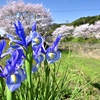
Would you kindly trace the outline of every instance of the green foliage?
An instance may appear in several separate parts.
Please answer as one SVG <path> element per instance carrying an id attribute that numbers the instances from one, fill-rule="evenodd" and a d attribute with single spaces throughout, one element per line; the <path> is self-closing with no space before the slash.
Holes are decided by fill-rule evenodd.
<path id="1" fill-rule="evenodd" d="M 70 25 L 77 26 L 88 23 L 90 24 L 94 24 L 94 22 L 100 20 L 100 15 L 96 16 L 94 16 L 82 17 L 76 20 L 71 23 L 70 24 Z"/>
<path id="2" fill-rule="evenodd" d="M 57 62 L 53 64 L 49 64 L 45 61 L 46 62 L 41 63 L 37 72 L 32 74 L 31 80 L 32 85 L 31 92 L 32 95 L 31 100 L 64 100 L 68 99 L 73 100 L 91 100 L 91 98 L 94 98 L 94 100 L 99 100 L 100 98 L 99 99 L 100 90 L 99 92 L 100 80 L 100 60 L 89 58 L 74 57 L 72 52 L 68 51 L 62 51 L 62 58 Z M 13 100 L 28 100 L 28 96 L 29 86 L 28 88 L 27 80 L 25 80 L 22 84 L 21 88 L 20 88 L 14 93 Z M 5 84 L 2 79 L 1 81 L 0 79 L 0 100 L 6 100 L 6 93 Z M 68 39 L 72 39 L 71 37 Z M 2 93 L 2 89 L 3 87 L 3 91 Z M 3 63 L 2 64 L 3 66 Z"/>
<path id="3" fill-rule="evenodd" d="M 94 24 L 96 20 L 97 21 L 100 20 L 100 15 L 96 15 L 98 16 L 92 16 L 82 17 L 70 23 L 65 24 L 67 23 L 63 23 L 59 24 L 55 23 L 50 26 L 50 28 L 47 33 L 47 34 L 51 35 L 49 34 L 53 33 L 54 30 L 62 25 L 73 26 L 77 26 L 88 23 L 90 24 Z"/>
<path id="4" fill-rule="evenodd" d="M 62 38 L 61 42 L 67 42 L 80 43 L 100 43 L 100 39 L 96 39 L 95 37 L 89 38 L 77 37 L 79 38 L 72 37 L 68 37 L 63 39 Z"/>
<path id="5" fill-rule="evenodd" d="M 69 55 L 65 51 L 62 52 L 62 59 L 61 59 L 63 62 L 61 62 L 61 65 L 64 66 L 65 64 L 63 62 L 67 63 L 66 62 L 70 62 L 70 65 L 71 65 L 69 69 L 73 73 L 72 75 L 75 74 L 76 75 L 77 74 L 77 76 L 78 78 L 76 78 L 76 81 L 73 80 L 71 81 L 72 82 L 72 84 L 70 83 L 70 86 L 69 87 L 73 87 L 74 86 L 75 87 L 75 83 L 77 84 L 79 78 L 79 82 L 78 85 L 80 84 L 80 82 L 82 82 L 81 86 L 82 86 L 82 90 L 80 92 L 77 91 L 77 88 L 80 88 L 80 86 L 78 86 L 76 87 L 76 90 L 74 90 L 75 88 L 73 89 L 73 88 L 70 89 L 72 90 L 72 94 L 74 91 L 75 95 L 73 94 L 72 97 L 74 97 L 75 96 L 75 98 L 74 99 L 70 99 L 70 100 L 85 100 L 86 99 L 86 100 L 91 100 L 91 98 L 94 98 L 94 100 L 96 99 L 96 100 L 99 100 L 100 99 L 99 94 L 100 93 L 99 89 L 100 90 L 100 84 L 99 83 L 100 83 L 100 67 L 99 67 L 100 66 L 100 60 L 99 59 L 87 58 L 86 57 L 84 58 L 84 57 L 79 57 L 78 55 L 80 54 L 74 53 L 73 52 L 70 54 L 71 55 L 70 58 L 68 58 Z M 64 69 L 63 68 L 61 69 L 62 71 L 63 72 Z M 77 92 L 79 93 L 77 94 Z M 75 96 L 77 94 L 77 96 Z M 75 74 L 75 73 L 77 73 Z M 74 82 L 76 82 L 74 83 Z M 77 97 L 77 96 L 79 96 Z M 75 98 L 77 98 L 75 99 Z M 75 56 L 76 55 L 76 56 Z M 74 77 L 73 77 L 74 78 Z M 71 78 L 72 79 L 72 78 Z M 86 99 L 87 98 L 87 99 Z"/>

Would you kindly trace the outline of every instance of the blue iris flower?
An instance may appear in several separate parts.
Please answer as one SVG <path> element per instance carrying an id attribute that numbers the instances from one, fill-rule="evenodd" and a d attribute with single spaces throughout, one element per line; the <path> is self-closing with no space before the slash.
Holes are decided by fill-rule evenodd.
<path id="1" fill-rule="evenodd" d="M 38 67 L 39 63 L 37 58 L 33 58 L 32 71 L 32 73 L 35 73 L 38 69 Z"/>
<path id="2" fill-rule="evenodd" d="M 39 35 L 41 34 L 39 34 L 35 31 L 33 32 L 32 33 L 32 45 L 33 47 L 37 47 L 42 44 L 43 44 L 44 40 L 42 36 Z"/>
<path id="3" fill-rule="evenodd" d="M 6 84 L 10 90 L 12 92 L 19 88 L 21 86 L 21 82 L 25 80 L 26 79 L 26 75 L 24 70 L 21 68 L 20 69 L 22 59 L 23 51 L 20 49 L 18 49 L 13 52 L 11 57 L 6 64 L 6 67 L 5 65 L 4 70 L 0 65 L 0 77 L 2 77 L 6 79 Z"/>
<path id="4" fill-rule="evenodd" d="M 32 34 L 28 35 L 30 36 L 25 36 L 24 28 L 21 22 L 19 21 L 16 22 L 18 23 L 14 23 L 15 28 L 17 36 L 20 38 L 18 39 L 17 40 L 8 34 L 7 37 L 8 38 L 12 41 L 10 42 L 14 42 L 24 47 L 24 48 L 28 48 L 26 47 L 31 43 L 32 39 Z M 36 29 L 36 25 L 35 27 L 36 24 L 34 22 L 32 29 L 34 32 Z M 11 47 L 16 47 L 17 49 L 18 45 L 15 46 L 11 45 Z"/>
<path id="5" fill-rule="evenodd" d="M 57 51 L 51 51 L 46 53 L 46 58 L 48 62 L 49 63 L 53 63 L 61 58 L 61 53 L 58 49 Z"/>
<path id="6" fill-rule="evenodd" d="M 38 66 L 44 59 L 44 57 L 42 53 L 41 54 L 41 49 L 42 45 L 38 46 L 37 48 L 33 47 L 33 60 L 32 73 L 36 72 L 38 70 Z"/>
<path id="7" fill-rule="evenodd" d="M 6 53 L 3 53 L 4 50 L 6 45 L 6 41 L 4 40 L 3 39 L 0 43 L 0 59 L 1 59 L 7 55 L 10 54 L 11 51 L 9 50 L 6 51 Z"/>
<path id="8" fill-rule="evenodd" d="M 32 47 L 37 47 L 41 45 L 42 43 L 43 45 L 44 39 L 40 34 L 36 32 L 36 24 L 35 22 L 32 28 L 31 34 L 32 42 Z"/>
<path id="9" fill-rule="evenodd" d="M 62 36 L 63 35 L 58 35 L 58 36 L 54 42 L 51 46 L 47 48 L 47 49 L 46 51 L 42 45 L 42 52 L 45 53 L 47 61 L 49 62 L 47 63 L 53 63 L 61 58 L 61 53 L 58 49 L 58 44 Z"/>

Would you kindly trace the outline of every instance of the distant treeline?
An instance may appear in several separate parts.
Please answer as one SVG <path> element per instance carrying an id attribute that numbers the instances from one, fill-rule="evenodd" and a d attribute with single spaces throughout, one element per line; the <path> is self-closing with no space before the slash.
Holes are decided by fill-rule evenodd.
<path id="1" fill-rule="evenodd" d="M 71 23 L 68 24 L 70 25 L 77 26 L 88 23 L 90 24 L 94 24 L 96 20 L 97 21 L 100 20 L 100 15 L 96 16 L 94 16 L 82 17 L 76 20 Z"/>
<path id="2" fill-rule="evenodd" d="M 60 23 L 62 24 L 53 23 L 50 28 L 50 30 L 48 30 L 48 34 L 52 33 L 54 30 L 64 24 L 70 26 L 77 26 L 88 23 L 90 24 L 94 24 L 96 20 L 97 21 L 100 20 L 100 15 L 96 15 L 98 16 L 94 16 L 82 17 L 70 23 Z"/>

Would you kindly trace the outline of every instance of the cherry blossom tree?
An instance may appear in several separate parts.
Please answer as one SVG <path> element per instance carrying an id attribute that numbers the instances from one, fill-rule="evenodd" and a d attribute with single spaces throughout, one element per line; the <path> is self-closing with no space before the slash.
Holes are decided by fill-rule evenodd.
<path id="1" fill-rule="evenodd" d="M 75 27 L 75 29 L 73 33 L 74 37 L 78 37 L 89 38 L 91 36 L 91 32 L 89 30 L 89 24 L 87 24 L 89 23 L 85 24 Z"/>
<path id="2" fill-rule="evenodd" d="M 54 32 L 51 34 L 56 37 L 59 35 L 57 34 L 63 34 L 61 35 L 65 38 L 69 36 L 70 34 L 71 36 L 74 30 L 74 27 L 72 26 L 61 25 L 60 27 L 56 28 Z"/>
<path id="3" fill-rule="evenodd" d="M 0 27 L 0 37 L 4 37 L 7 33 L 7 32 Z"/>
<path id="4" fill-rule="evenodd" d="M 7 4 L 1 7 L 0 10 L 0 27 L 3 27 L 4 30 L 11 34 L 14 33 L 14 24 L 13 26 L 14 22 L 17 22 L 15 21 L 20 20 L 22 23 L 24 27 L 27 34 L 29 34 L 29 33 L 31 29 L 31 27 L 34 21 L 38 22 L 37 23 L 37 28 L 38 30 L 36 31 L 41 31 L 40 33 L 44 32 L 43 31 L 48 29 L 50 27 L 48 26 L 52 24 L 51 23 L 53 20 L 48 9 L 47 9 L 41 4 L 33 4 L 29 3 L 25 4 L 22 0 L 15 1 L 11 0 L 8 2 L 7 3 Z"/>
<path id="5" fill-rule="evenodd" d="M 97 21 L 93 24 L 89 25 L 88 23 L 86 24 L 81 25 L 77 26 L 76 27 L 63 25 L 55 29 L 53 33 L 52 32 L 53 37 L 55 37 L 59 34 L 62 34 L 63 36 L 63 38 L 65 38 L 71 35 L 72 36 L 78 38 L 76 37 L 89 38 L 93 38 L 100 39 L 100 21 Z"/>
<path id="6" fill-rule="evenodd" d="M 95 37 L 95 38 L 100 39 L 100 21 L 96 21 L 93 28 L 93 33 Z"/>

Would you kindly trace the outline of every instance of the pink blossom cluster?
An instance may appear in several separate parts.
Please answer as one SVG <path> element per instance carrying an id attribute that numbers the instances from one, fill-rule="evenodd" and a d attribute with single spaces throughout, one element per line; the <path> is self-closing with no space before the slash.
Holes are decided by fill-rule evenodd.
<path id="1" fill-rule="evenodd" d="M 0 27 L 1 27 L 6 31 L 11 34 L 15 32 L 13 23 L 16 21 L 20 20 L 22 23 L 24 27 L 27 34 L 29 34 L 30 29 L 31 31 L 31 25 L 32 27 L 33 22 L 37 22 L 37 29 L 42 31 L 43 30 L 47 30 L 48 26 L 51 25 L 52 19 L 52 17 L 49 11 L 49 9 L 47 9 L 41 4 L 33 4 L 29 3 L 25 4 L 22 0 L 14 1 L 12 0 L 7 3 L 7 4 L 0 8 Z"/>
<path id="2" fill-rule="evenodd" d="M 88 38 L 95 37 L 96 39 L 100 39 L 100 21 L 97 21 L 93 24 L 89 25 L 87 22 L 87 24 L 79 25 L 81 26 L 72 27 L 74 26 L 61 25 L 60 27 L 56 28 L 52 34 L 53 36 L 57 36 L 58 34 L 62 34 L 63 37 L 68 37 L 69 35 L 75 37 L 79 37 Z"/>

